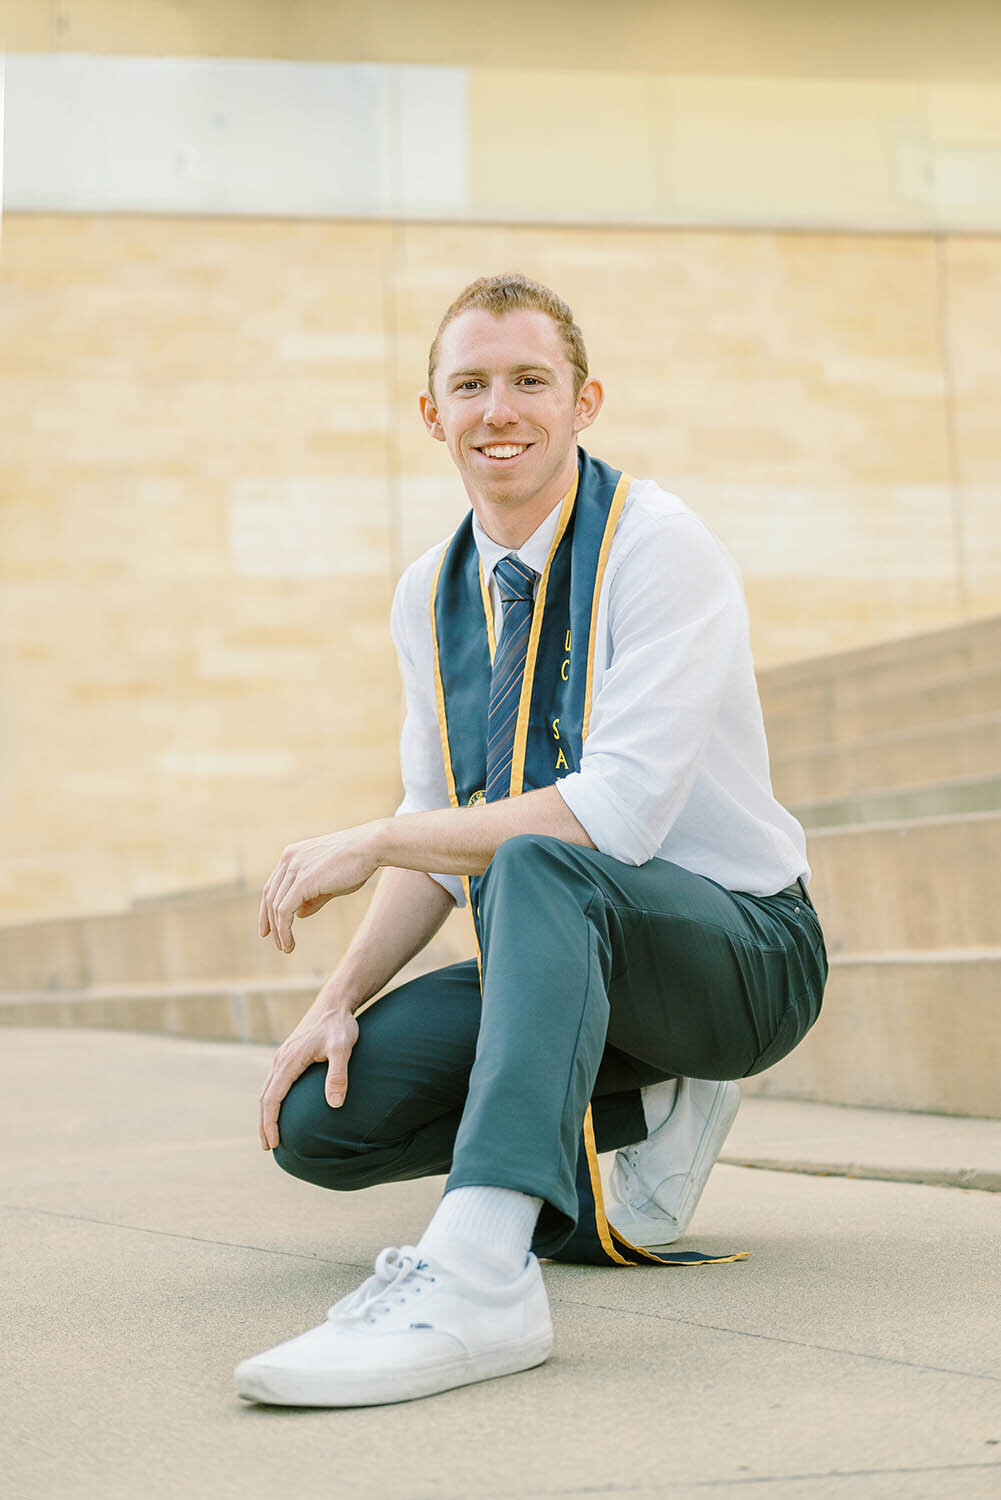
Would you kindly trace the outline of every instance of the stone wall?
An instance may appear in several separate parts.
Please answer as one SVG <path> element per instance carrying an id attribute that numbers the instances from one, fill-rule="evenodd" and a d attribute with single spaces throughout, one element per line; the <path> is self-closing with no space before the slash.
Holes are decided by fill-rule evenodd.
<path id="1" fill-rule="evenodd" d="M 590 443 L 597 454 L 676 490 L 705 517 L 737 559 L 746 580 L 757 661 L 763 666 L 955 622 L 1001 605 L 1001 529 L 997 524 L 1001 371 L 993 335 L 1001 293 L 1001 240 L 813 234 L 19 215 L 4 223 L 3 339 L 0 343 L 5 825 L 0 900 L 4 920 L 120 906 L 139 896 L 265 874 L 284 842 L 392 809 L 397 792 L 398 685 L 387 624 L 393 581 L 403 566 L 457 523 L 466 505 L 443 448 L 426 438 L 416 412 L 430 330 L 455 289 L 482 270 L 515 266 L 555 283 L 576 307 L 608 400 Z"/>

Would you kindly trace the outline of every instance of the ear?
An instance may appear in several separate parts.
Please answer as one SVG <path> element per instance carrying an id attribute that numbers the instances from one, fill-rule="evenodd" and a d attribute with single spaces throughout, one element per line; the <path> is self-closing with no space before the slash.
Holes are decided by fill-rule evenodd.
<path id="1" fill-rule="evenodd" d="M 604 397 L 603 387 L 597 379 L 588 378 L 581 388 L 576 401 L 574 423 L 574 433 L 579 432 L 593 424 L 602 406 Z"/>
<path id="2" fill-rule="evenodd" d="M 428 433 L 437 440 L 442 442 L 446 441 L 445 432 L 440 422 L 439 413 L 430 390 L 426 390 L 420 393 L 419 400 L 421 415 Z"/>

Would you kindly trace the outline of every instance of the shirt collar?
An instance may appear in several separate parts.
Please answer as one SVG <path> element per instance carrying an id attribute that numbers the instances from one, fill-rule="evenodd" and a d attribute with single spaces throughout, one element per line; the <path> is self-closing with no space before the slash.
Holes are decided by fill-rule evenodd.
<path id="1" fill-rule="evenodd" d="M 524 564 L 541 573 L 544 569 L 556 532 L 563 503 L 559 501 L 532 534 L 514 553 Z M 489 584 L 496 564 L 513 550 L 495 542 L 485 531 L 474 512 L 472 521 L 473 535 L 483 569 L 485 581 Z"/>

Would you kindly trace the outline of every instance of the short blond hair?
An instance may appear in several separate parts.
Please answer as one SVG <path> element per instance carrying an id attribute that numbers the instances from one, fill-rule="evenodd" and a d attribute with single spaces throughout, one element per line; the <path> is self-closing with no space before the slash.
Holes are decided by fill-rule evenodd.
<path id="1" fill-rule="evenodd" d="M 582 334 L 567 303 L 549 288 L 517 272 L 481 277 L 466 286 L 446 311 L 440 322 L 429 352 L 428 385 L 431 390 L 439 356 L 441 336 L 449 323 L 462 313 L 472 308 L 483 309 L 498 318 L 517 310 L 535 310 L 547 314 L 556 325 L 573 372 L 575 399 L 588 376 L 588 361 Z"/>

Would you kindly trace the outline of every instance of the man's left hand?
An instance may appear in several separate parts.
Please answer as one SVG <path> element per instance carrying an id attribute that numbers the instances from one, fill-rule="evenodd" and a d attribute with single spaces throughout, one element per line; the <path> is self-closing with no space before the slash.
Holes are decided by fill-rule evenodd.
<path id="1" fill-rule="evenodd" d="M 277 947 L 286 954 L 292 952 L 295 945 L 292 929 L 293 918 L 311 916 L 335 896 L 347 894 L 359 889 L 379 867 L 371 848 L 372 824 L 359 827 L 287 845 L 264 888 L 259 913 L 259 935 L 265 937 L 271 934 Z"/>

